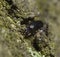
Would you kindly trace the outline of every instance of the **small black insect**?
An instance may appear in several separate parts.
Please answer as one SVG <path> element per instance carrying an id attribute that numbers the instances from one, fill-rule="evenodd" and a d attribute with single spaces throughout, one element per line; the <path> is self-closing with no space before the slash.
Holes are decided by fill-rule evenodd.
<path id="1" fill-rule="evenodd" d="M 48 26 L 44 23 L 41 21 L 35 21 L 33 16 L 33 18 L 29 17 L 30 18 L 23 18 L 22 16 L 23 21 L 21 21 L 21 25 L 25 24 L 26 26 L 25 33 L 24 33 L 26 37 L 30 37 L 35 35 L 37 30 L 39 30 L 39 29 L 44 31 L 46 35 L 48 35 L 47 30 L 48 32 Z"/>
<path id="2" fill-rule="evenodd" d="M 25 33 L 27 36 L 31 36 L 35 34 L 37 30 L 42 28 L 43 27 L 43 23 L 40 21 L 34 21 L 29 24 L 27 24 Z"/>

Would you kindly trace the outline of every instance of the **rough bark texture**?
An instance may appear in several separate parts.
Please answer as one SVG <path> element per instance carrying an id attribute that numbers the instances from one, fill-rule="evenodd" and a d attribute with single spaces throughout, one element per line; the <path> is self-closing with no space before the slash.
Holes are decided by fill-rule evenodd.
<path id="1" fill-rule="evenodd" d="M 59 40 L 60 36 L 60 1 L 58 0 L 0 0 L 0 57 L 60 57 L 60 47 L 59 42 L 60 44 L 60 38 Z"/>

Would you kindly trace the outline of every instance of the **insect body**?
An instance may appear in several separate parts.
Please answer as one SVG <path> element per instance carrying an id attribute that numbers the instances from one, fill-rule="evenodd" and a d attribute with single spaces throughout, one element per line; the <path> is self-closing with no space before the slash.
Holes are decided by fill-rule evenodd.
<path id="1" fill-rule="evenodd" d="M 29 36 L 33 35 L 34 37 L 34 35 L 39 28 L 40 30 L 42 26 L 43 28 L 43 23 L 40 21 L 34 21 L 29 24 L 27 24 L 26 29 L 26 35 Z"/>

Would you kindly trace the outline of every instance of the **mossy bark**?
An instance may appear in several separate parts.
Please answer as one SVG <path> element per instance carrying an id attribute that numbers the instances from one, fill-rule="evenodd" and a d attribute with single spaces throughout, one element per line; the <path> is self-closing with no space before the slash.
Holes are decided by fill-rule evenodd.
<path id="1" fill-rule="evenodd" d="M 56 0 L 57 1 L 51 0 L 53 1 L 41 0 L 43 1 L 37 0 L 0 0 L 0 57 L 47 57 L 44 55 L 48 55 L 50 53 L 55 54 L 53 53 L 57 54 L 53 56 L 59 57 L 60 55 L 59 56 L 60 51 L 56 51 L 59 50 L 60 50 L 60 46 L 59 45 L 60 41 L 59 36 L 60 38 L 60 30 L 59 32 L 60 28 L 60 9 L 59 4 L 60 6 L 60 1 Z M 23 32 L 26 27 L 26 25 L 21 25 L 21 21 L 25 19 L 25 20 L 30 17 L 31 18 L 34 18 L 34 21 L 38 21 L 37 20 L 44 22 L 42 23 L 47 23 L 49 26 L 49 31 L 48 29 L 49 33 L 49 37 L 48 35 L 47 40 L 48 38 L 51 39 L 47 42 L 49 42 L 49 47 L 50 45 L 51 50 L 48 49 L 48 46 L 46 49 L 42 48 L 43 53 L 40 51 L 35 50 L 34 46 L 33 48 L 33 42 L 32 44 L 34 37 L 31 37 L 28 39 L 25 38 Z M 41 42 L 40 44 L 42 45 Z"/>

